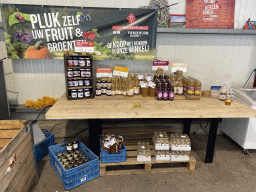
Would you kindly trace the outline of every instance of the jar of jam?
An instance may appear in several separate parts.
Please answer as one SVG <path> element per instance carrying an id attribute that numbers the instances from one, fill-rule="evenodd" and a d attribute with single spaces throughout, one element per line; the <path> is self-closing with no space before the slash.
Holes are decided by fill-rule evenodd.
<path id="1" fill-rule="evenodd" d="M 85 67 L 86 66 L 85 59 L 84 57 L 79 57 L 79 61 L 78 62 L 80 67 Z"/>
<path id="2" fill-rule="evenodd" d="M 83 86 L 84 84 L 83 80 L 78 80 L 78 86 Z"/>
<path id="3" fill-rule="evenodd" d="M 169 89 L 169 100 L 174 100 L 174 88 L 172 84 L 170 84 Z"/>
<path id="4" fill-rule="evenodd" d="M 77 167 L 79 165 L 78 162 L 74 162 L 76 163 L 73 163 L 73 167 Z"/>
<path id="5" fill-rule="evenodd" d="M 75 138 L 72 142 L 73 146 L 73 150 L 79 149 L 78 148 L 78 140 L 76 139 Z"/>
<path id="6" fill-rule="evenodd" d="M 148 97 L 149 93 L 149 88 L 147 83 L 146 82 L 142 84 L 141 85 L 141 95 L 144 97 Z"/>
<path id="7" fill-rule="evenodd" d="M 73 77 L 80 77 L 80 75 L 81 73 L 79 69 L 74 69 L 73 72 Z"/>
<path id="8" fill-rule="evenodd" d="M 87 67 L 91 67 L 91 62 L 90 58 L 86 58 L 86 65 Z"/>
<path id="9" fill-rule="evenodd" d="M 106 94 L 106 81 L 104 79 L 101 83 L 102 87 L 101 85 L 101 94 Z"/>
<path id="10" fill-rule="evenodd" d="M 148 83 L 149 87 L 149 96 L 151 97 L 155 97 L 156 95 L 156 84 L 152 82 L 150 82 Z"/>
<path id="11" fill-rule="evenodd" d="M 84 69 L 80 69 L 80 74 L 81 78 L 85 78 L 86 76 L 86 70 Z"/>
<path id="12" fill-rule="evenodd" d="M 84 86 L 90 86 L 90 81 L 91 80 L 88 79 L 84 80 Z"/>
<path id="13" fill-rule="evenodd" d="M 73 57 L 73 66 L 79 66 L 78 59 L 78 57 Z"/>
<path id="14" fill-rule="evenodd" d="M 107 89 L 111 89 L 111 80 L 107 80 L 106 83 L 106 87 Z"/>
<path id="15" fill-rule="evenodd" d="M 71 92 L 71 97 L 72 99 L 76 99 L 78 95 L 77 89 L 72 89 Z"/>
<path id="16" fill-rule="evenodd" d="M 72 78 L 73 76 L 73 69 L 71 68 L 72 69 L 67 69 L 67 76 L 68 78 Z"/>
<path id="17" fill-rule="evenodd" d="M 78 89 L 78 98 L 80 98 L 80 99 L 84 97 L 83 90 L 84 89 Z"/>
<path id="18" fill-rule="evenodd" d="M 73 66 L 73 61 L 72 57 L 68 57 L 67 61 L 67 65 L 68 67 Z"/>
<path id="19" fill-rule="evenodd" d="M 99 78 L 96 83 L 96 87 L 100 89 L 101 89 L 101 85 L 102 87 L 101 82 Z"/>
<path id="20" fill-rule="evenodd" d="M 101 96 L 101 87 L 98 87 L 97 85 L 96 90 L 96 96 Z"/>
<path id="21" fill-rule="evenodd" d="M 84 69 L 86 70 L 85 73 L 85 77 L 90 78 L 92 74 L 91 73 L 91 69 Z"/>
<path id="22" fill-rule="evenodd" d="M 72 141 L 68 141 L 67 144 L 67 151 L 70 152 L 72 151 L 73 147 Z"/>
<path id="23" fill-rule="evenodd" d="M 106 90 L 106 94 L 107 96 L 111 96 L 112 95 L 111 92 L 111 88 L 108 87 Z"/>
<path id="24" fill-rule="evenodd" d="M 84 89 L 84 95 L 86 98 L 90 97 L 90 89 Z"/>
<path id="25" fill-rule="evenodd" d="M 72 83 L 73 81 L 73 86 L 76 87 L 78 86 L 78 80 L 73 79 Z"/>
<path id="26" fill-rule="evenodd" d="M 73 85 L 73 80 L 68 80 L 68 87 L 72 87 Z"/>

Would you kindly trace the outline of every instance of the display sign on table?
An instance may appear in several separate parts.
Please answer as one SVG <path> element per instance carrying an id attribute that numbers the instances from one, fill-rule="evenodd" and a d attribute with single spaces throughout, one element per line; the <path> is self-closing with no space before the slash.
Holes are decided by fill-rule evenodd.
<path id="1" fill-rule="evenodd" d="M 235 4 L 235 0 L 187 0 L 186 9 L 186 28 L 209 28 L 230 29 L 234 29 L 234 18 Z"/>
<path id="2" fill-rule="evenodd" d="M 20 5 L 2 4 L 2 14 L 5 38 L 8 56 L 12 59 L 63 59 L 63 51 L 69 51 L 71 54 L 75 52 L 91 52 L 95 60 L 154 60 L 155 55 L 157 20 L 157 11 L 154 9 L 129 9 L 107 8 L 92 8 L 70 7 L 45 6 L 27 5 Z"/>

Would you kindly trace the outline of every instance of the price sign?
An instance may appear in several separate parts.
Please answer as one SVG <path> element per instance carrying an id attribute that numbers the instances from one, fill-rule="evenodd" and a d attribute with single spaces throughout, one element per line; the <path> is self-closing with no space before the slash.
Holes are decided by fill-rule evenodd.
<path id="1" fill-rule="evenodd" d="M 94 42 L 92 41 L 75 41 L 75 52 L 94 52 Z"/>

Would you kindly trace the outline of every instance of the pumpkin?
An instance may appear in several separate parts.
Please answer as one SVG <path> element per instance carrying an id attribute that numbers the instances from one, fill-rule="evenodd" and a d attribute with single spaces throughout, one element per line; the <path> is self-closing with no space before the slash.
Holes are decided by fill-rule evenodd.
<path id="1" fill-rule="evenodd" d="M 25 54 L 25 58 L 28 59 L 49 59 L 51 58 L 51 54 L 49 50 L 45 47 L 43 45 L 43 41 L 40 41 L 36 43 L 35 46 L 31 46 L 26 50 Z"/>

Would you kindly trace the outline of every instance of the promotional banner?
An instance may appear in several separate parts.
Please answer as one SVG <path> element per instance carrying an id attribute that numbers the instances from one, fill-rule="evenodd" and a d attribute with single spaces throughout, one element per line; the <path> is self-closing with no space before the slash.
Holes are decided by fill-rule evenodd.
<path id="1" fill-rule="evenodd" d="M 44 6 L 3 4 L 1 9 L 2 14 L 5 38 L 8 56 L 12 59 L 62 59 L 64 50 L 72 53 L 85 51 L 92 54 L 94 59 L 99 60 L 154 60 L 155 56 L 157 21 L 157 11 L 154 9 L 128 9 L 106 8 L 91 8 Z"/>

